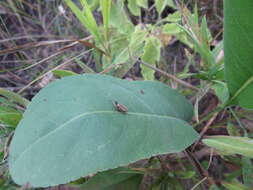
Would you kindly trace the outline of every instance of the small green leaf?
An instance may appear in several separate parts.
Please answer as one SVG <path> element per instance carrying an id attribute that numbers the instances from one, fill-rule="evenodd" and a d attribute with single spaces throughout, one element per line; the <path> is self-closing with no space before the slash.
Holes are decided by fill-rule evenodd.
<path id="1" fill-rule="evenodd" d="M 100 1 L 101 0 L 87 0 L 88 3 L 92 11 L 96 9 L 97 8 L 98 8 Z"/>
<path id="2" fill-rule="evenodd" d="M 97 38 L 97 41 L 102 42 L 101 40 L 102 40 L 98 26 L 94 17 L 91 9 L 89 4 L 88 4 L 86 0 L 79 0 L 83 7 L 82 14 L 83 16 L 84 14 L 85 20 L 86 20 L 88 24 L 87 27 L 89 28 L 87 28 L 94 36 L 95 37 Z"/>
<path id="3" fill-rule="evenodd" d="M 176 171 L 175 174 L 176 174 L 178 178 L 185 179 L 191 179 L 196 175 L 195 171 Z"/>
<path id="4" fill-rule="evenodd" d="M 212 51 L 212 52 L 214 59 L 219 61 L 218 63 L 216 60 L 216 64 L 220 64 L 219 63 L 224 61 L 224 57 L 223 53 L 224 54 L 223 50 L 224 46 L 223 40 L 219 42 Z"/>
<path id="5" fill-rule="evenodd" d="M 155 0 L 155 5 L 157 10 L 160 15 L 161 13 L 165 7 L 167 3 L 167 0 Z"/>
<path id="6" fill-rule="evenodd" d="M 117 3 L 112 3 L 110 17 L 110 21 L 111 25 L 117 29 L 118 31 L 119 32 L 123 34 L 130 34 L 134 31 L 134 27 L 133 25 L 128 18 L 128 17 L 125 12 L 124 7 L 124 1 L 117 1 Z"/>
<path id="7" fill-rule="evenodd" d="M 229 190 L 251 190 L 253 189 L 246 187 L 248 186 L 243 186 L 245 185 L 238 183 L 240 182 L 234 182 L 230 183 L 226 182 L 224 182 L 221 184 Z"/>
<path id="8" fill-rule="evenodd" d="M 212 41 L 212 37 L 207 25 L 207 21 L 205 15 L 202 19 L 201 26 L 200 25 L 201 33 L 201 40 L 202 44 L 205 49 L 209 49 L 210 42 Z"/>
<path id="9" fill-rule="evenodd" d="M 212 81 L 215 82 L 212 86 L 211 88 L 215 91 L 215 94 L 223 104 L 224 103 L 229 99 L 229 92 L 227 86 L 227 84 L 220 81 Z"/>
<path id="10" fill-rule="evenodd" d="M 228 120 L 227 127 L 226 128 L 229 135 L 232 136 L 241 136 L 239 128 L 229 121 Z"/>
<path id="11" fill-rule="evenodd" d="M 29 101 L 18 94 L 4 89 L 2 88 L 0 88 L 0 95 L 5 97 L 9 99 L 7 100 L 13 101 L 11 102 L 17 103 L 25 107 L 29 104 Z"/>
<path id="12" fill-rule="evenodd" d="M 103 22 L 105 30 L 108 31 L 109 27 L 110 16 L 111 8 L 111 0 L 105 0 L 107 1 L 103 0 L 100 0 L 100 3 L 102 8 Z"/>
<path id="13" fill-rule="evenodd" d="M 0 123 L 2 123 L 12 126 L 12 127 L 16 127 L 19 122 L 20 121 L 22 117 L 22 113 L 21 113 L 18 111 L 12 108 L 3 106 L 0 106 Z"/>
<path id="14" fill-rule="evenodd" d="M 167 4 L 171 7 L 175 9 L 177 9 L 177 8 L 173 0 L 167 0 Z"/>
<path id="15" fill-rule="evenodd" d="M 75 15 L 84 26 L 94 37 L 97 41 L 101 43 L 103 41 L 101 41 L 102 39 L 95 19 L 92 14 L 91 8 L 90 7 L 86 1 L 87 0 L 80 0 L 81 3 L 83 7 L 83 10 L 81 10 L 71 1 L 73 0 L 65 0 L 66 3 L 73 12 Z"/>
<path id="16" fill-rule="evenodd" d="M 148 8 L 148 1 L 146 0 L 136 0 L 137 5 L 146 9 Z"/>
<path id="17" fill-rule="evenodd" d="M 178 34 L 182 32 L 183 32 L 183 31 L 179 25 L 175 23 L 168 23 L 170 24 L 165 24 L 163 27 L 163 32 L 167 34 L 172 35 Z"/>
<path id="18" fill-rule="evenodd" d="M 134 33 L 133 31 L 130 35 L 130 41 L 128 45 L 123 40 L 121 43 L 121 47 L 123 48 L 117 48 L 121 51 L 116 51 L 115 59 L 113 60 L 113 64 L 119 64 L 127 62 L 129 62 L 126 73 L 133 65 L 134 65 L 136 57 L 139 57 L 143 52 L 144 43 L 146 38 L 148 34 L 149 33 L 145 30 L 139 25 L 138 24 L 135 28 Z M 116 44 L 117 46 L 115 47 L 118 47 L 118 44 Z"/>
<path id="19" fill-rule="evenodd" d="M 212 184 L 209 188 L 208 190 L 220 190 L 222 189 L 215 184 Z"/>
<path id="20" fill-rule="evenodd" d="M 128 7 L 131 13 L 135 16 L 140 16 L 140 8 L 137 4 L 136 0 L 128 0 Z"/>
<path id="21" fill-rule="evenodd" d="M 204 139 L 203 141 L 206 145 L 210 146 L 219 150 L 219 151 L 223 151 L 227 153 L 234 154 L 239 154 L 243 155 L 247 157 L 253 158 L 253 140 L 249 138 L 245 137 L 241 137 L 223 136 L 215 136 Z"/>
<path id="22" fill-rule="evenodd" d="M 177 11 L 173 13 L 168 15 L 165 19 L 166 21 L 176 23 L 180 21 L 181 21 L 182 17 L 182 15 L 180 11 Z"/>
<path id="23" fill-rule="evenodd" d="M 186 26 L 181 26 L 179 25 L 182 30 L 187 34 L 194 45 L 194 49 L 199 53 L 202 58 L 206 68 L 208 68 L 216 63 L 212 53 L 210 49 L 209 39 L 211 38 L 210 33 L 207 26 L 206 21 L 204 18 L 202 19 L 201 26 L 199 26 L 198 19 L 199 21 L 198 16 L 197 7 L 195 7 L 194 14 L 192 16 L 188 9 L 185 9 L 185 13 L 187 18 L 187 22 Z"/>
<path id="24" fill-rule="evenodd" d="M 145 44 L 144 51 L 143 55 L 141 57 L 142 61 L 143 61 L 151 65 L 155 66 L 156 64 L 160 59 L 160 54 L 161 44 L 160 40 L 152 36 L 147 39 Z M 142 64 L 141 66 L 142 72 L 141 72 L 144 79 L 147 80 L 154 80 L 154 75 L 155 71 Z"/>
<path id="25" fill-rule="evenodd" d="M 157 10 L 160 15 L 166 6 L 166 5 L 170 5 L 168 6 L 175 8 L 175 6 L 173 0 L 155 0 L 155 5 Z"/>
<path id="26" fill-rule="evenodd" d="M 100 172 L 87 181 L 87 182 L 80 186 L 81 189 L 84 190 L 130 190 L 128 189 L 134 190 L 138 190 L 138 187 L 143 177 L 143 174 L 137 173 L 134 171 L 130 169 L 126 168 L 115 168 L 117 169 L 109 170 L 104 172 Z"/>
<path id="27" fill-rule="evenodd" d="M 52 71 L 55 76 L 60 78 L 68 76 L 76 75 L 78 73 L 72 72 L 74 71 L 62 70 L 56 70 Z"/>
<path id="28" fill-rule="evenodd" d="M 252 164 L 251 159 L 246 157 L 242 157 L 242 173 L 244 185 L 246 185 L 248 187 L 253 187 L 252 184 L 253 186 L 253 178 L 252 180 L 253 172 L 253 168 Z"/>

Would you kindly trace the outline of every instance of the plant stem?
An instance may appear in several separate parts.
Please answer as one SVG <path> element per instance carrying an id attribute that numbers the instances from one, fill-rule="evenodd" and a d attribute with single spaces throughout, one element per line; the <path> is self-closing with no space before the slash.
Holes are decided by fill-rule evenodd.
<path id="1" fill-rule="evenodd" d="M 181 84 L 181 85 L 196 91 L 199 91 L 199 88 L 196 87 L 180 79 L 179 79 L 175 76 L 166 72 L 155 67 L 142 61 L 138 60 L 138 62 L 154 70 L 155 71 L 156 71 L 169 78 L 180 84 Z"/>
<path id="2" fill-rule="evenodd" d="M 237 115 L 230 106 L 229 110 L 232 114 L 233 116 L 236 120 L 240 127 L 243 131 L 245 137 L 249 136 L 248 135 L 248 134 L 245 128 L 241 122 Z"/>
<path id="3" fill-rule="evenodd" d="M 195 127 L 200 124 L 211 118 L 212 116 L 218 112 L 219 112 L 225 108 L 225 107 L 226 106 L 223 105 L 219 106 L 204 117 L 197 123 L 192 126 Z"/>

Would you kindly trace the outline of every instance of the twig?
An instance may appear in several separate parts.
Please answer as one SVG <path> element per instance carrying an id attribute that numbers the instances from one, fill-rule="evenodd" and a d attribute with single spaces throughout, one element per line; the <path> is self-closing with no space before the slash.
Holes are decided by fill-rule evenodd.
<path id="1" fill-rule="evenodd" d="M 186 156 L 189 161 L 193 166 L 193 167 L 197 173 L 199 177 L 207 177 L 207 176 L 203 174 L 203 169 L 201 165 L 197 162 L 196 161 L 196 160 L 193 156 L 189 151 L 185 150 L 184 152 Z M 204 188 L 203 184 L 200 184 L 202 189 L 204 189 Z"/>
<path id="2" fill-rule="evenodd" d="M 214 152 L 214 148 L 211 148 L 210 157 L 207 168 L 207 171 L 209 169 L 212 163 Z"/>
<path id="3" fill-rule="evenodd" d="M 235 119 L 239 125 L 239 126 L 242 130 L 244 134 L 245 137 L 249 136 L 248 135 L 247 131 L 243 125 L 240 120 L 237 116 L 236 114 L 230 106 L 229 110 L 232 114 Z"/>
<path id="4" fill-rule="evenodd" d="M 197 91 L 198 91 L 200 90 L 196 87 L 180 79 L 179 79 L 175 76 L 166 72 L 155 67 L 142 61 L 138 60 L 138 62 L 156 71 L 169 78 L 180 84 L 181 84 L 181 85 L 194 90 Z"/>
<path id="5" fill-rule="evenodd" d="M 193 190 L 203 182 L 208 179 L 206 178 L 208 177 L 205 177 L 201 180 L 190 189 L 191 190 Z"/>
<path id="6" fill-rule="evenodd" d="M 195 143 L 193 146 L 192 151 L 192 153 L 195 149 L 197 145 L 200 141 L 210 126 L 213 122 L 217 116 L 219 112 L 215 112 L 217 113 L 213 113 L 215 114 L 209 119 L 207 123 L 201 131 L 200 134 L 199 138 Z"/>
<path id="7" fill-rule="evenodd" d="M 222 111 L 225 107 L 225 105 L 221 105 L 219 106 L 218 106 L 212 111 L 202 118 L 200 119 L 199 123 L 195 123 L 193 126 L 194 128 L 198 125 L 199 125 L 212 117 L 214 113 L 215 114 L 217 112 L 218 112 Z"/>
<path id="8" fill-rule="evenodd" d="M 189 161 L 192 163 L 196 170 L 199 174 L 199 175 L 203 177 L 207 177 L 208 183 L 211 184 L 215 184 L 214 180 L 210 177 L 209 176 L 208 171 L 205 170 L 199 162 L 193 155 L 190 151 L 186 149 L 184 152 L 186 155 Z"/>

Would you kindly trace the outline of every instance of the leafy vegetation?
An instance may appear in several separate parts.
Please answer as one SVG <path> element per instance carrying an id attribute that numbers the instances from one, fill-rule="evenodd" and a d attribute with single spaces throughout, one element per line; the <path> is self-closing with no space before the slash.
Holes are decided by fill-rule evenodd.
<path id="1" fill-rule="evenodd" d="M 253 188 L 252 146 L 253 130 L 252 107 L 253 86 L 252 43 L 253 38 L 251 21 L 253 17 L 251 0 L 238 1 L 232 0 L 224 2 L 224 33 L 217 20 L 222 24 L 222 4 L 215 4 L 211 14 L 202 10 L 208 10 L 209 4 L 202 2 L 162 0 L 72 0 L 45 2 L 3 0 L 0 4 L 1 38 L 0 60 L 2 64 L 0 87 L 0 156 L 2 160 L 0 168 L 0 189 L 15 189 L 21 185 L 21 189 L 59 188 L 63 183 L 66 189 L 129 190 L 140 189 L 161 190 L 178 189 L 241 190 Z M 29 26 L 40 27 L 44 31 L 43 35 L 38 37 L 30 35 Z M 12 36 L 20 31 L 28 37 Z M 10 27 L 12 22 L 17 22 L 20 27 Z M 53 19 L 48 10 L 53 10 L 56 15 Z M 47 53 L 45 45 L 51 48 Z M 11 60 L 12 66 L 5 60 Z"/>

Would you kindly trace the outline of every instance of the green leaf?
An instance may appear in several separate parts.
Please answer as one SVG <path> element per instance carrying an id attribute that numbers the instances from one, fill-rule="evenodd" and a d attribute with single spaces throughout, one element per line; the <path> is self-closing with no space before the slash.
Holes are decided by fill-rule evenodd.
<path id="1" fill-rule="evenodd" d="M 84 15 L 86 22 L 87 20 L 88 26 L 87 24 L 88 28 L 86 29 L 90 30 L 90 31 L 97 39 L 97 40 L 101 42 L 101 38 L 99 29 L 95 19 L 92 13 L 92 11 L 89 4 L 88 4 L 86 0 L 79 0 L 83 7 L 82 14 Z"/>
<path id="2" fill-rule="evenodd" d="M 146 9 L 148 8 L 148 1 L 146 0 L 136 0 L 137 5 Z"/>
<path id="3" fill-rule="evenodd" d="M 144 52 L 142 56 L 141 57 L 142 61 L 143 61 L 151 65 L 155 66 L 157 61 L 161 60 L 160 59 L 160 54 L 161 44 L 160 40 L 152 36 L 150 36 L 146 41 L 144 49 Z M 154 80 L 154 75 L 155 71 L 142 64 L 141 63 L 141 67 L 142 71 L 141 70 L 142 75 L 145 80 Z"/>
<path id="4" fill-rule="evenodd" d="M 80 0 L 80 1 L 82 5 L 84 10 L 80 10 L 72 1 L 73 0 L 65 0 L 66 3 L 73 12 L 75 15 L 84 26 L 94 37 L 97 41 L 101 43 L 102 41 L 102 39 L 100 35 L 99 29 L 97 25 L 96 21 L 92 14 L 91 8 L 90 7 L 86 1 L 87 0 Z"/>
<path id="5" fill-rule="evenodd" d="M 177 11 L 173 13 L 168 15 L 165 19 L 166 21 L 171 22 L 177 22 L 181 21 L 182 17 L 182 15 L 180 11 Z"/>
<path id="6" fill-rule="evenodd" d="M 140 16 L 140 12 L 141 14 L 140 9 L 140 8 L 137 4 L 136 0 L 128 0 L 128 7 L 131 13 L 135 16 Z"/>
<path id="7" fill-rule="evenodd" d="M 167 0 L 155 0 L 155 5 L 157 10 L 160 15 L 161 13 L 165 7 L 167 3 Z"/>
<path id="8" fill-rule="evenodd" d="M 142 29 L 140 25 L 138 25 L 135 27 L 135 31 L 131 34 L 130 39 L 129 45 L 127 46 L 125 45 L 123 50 L 118 54 L 116 56 L 113 62 L 113 64 L 119 65 L 118 69 L 114 72 L 114 76 L 121 78 L 133 67 L 136 62 L 136 61 L 143 53 L 143 49 L 145 44 L 145 40 L 148 34 L 148 31 L 144 29 Z"/>
<path id="9" fill-rule="evenodd" d="M 211 87 L 215 92 L 216 95 L 222 103 L 225 103 L 229 98 L 229 94 L 228 89 L 226 83 L 224 83 L 220 81 L 213 81 L 214 83 Z"/>
<path id="10" fill-rule="evenodd" d="M 100 3 L 100 0 L 87 0 L 88 3 L 92 11 L 98 7 Z"/>
<path id="11" fill-rule="evenodd" d="M 183 179 L 193 179 L 196 174 L 195 171 L 184 171 L 180 170 L 182 171 L 175 171 L 175 175 L 176 174 L 178 178 Z"/>
<path id="12" fill-rule="evenodd" d="M 248 188 L 247 186 L 243 186 L 245 185 L 238 183 L 240 182 L 236 182 L 230 183 L 224 182 L 221 184 L 229 190 L 251 190 L 251 188 Z"/>
<path id="13" fill-rule="evenodd" d="M 224 33 L 224 42 L 225 64 L 225 72 L 229 90 L 231 95 L 231 99 L 232 103 L 237 103 L 244 108 L 253 109 L 253 66 L 252 62 L 253 58 L 253 31 L 252 33 L 253 27 L 252 23 L 253 17 L 252 7 L 253 5 L 253 1 L 251 0 L 237 1 L 239 0 L 230 0 L 225 2 L 225 10 Z"/>
<path id="14" fill-rule="evenodd" d="M 186 30 L 182 28 L 183 27 L 178 24 L 179 23 L 175 23 L 171 22 L 173 23 L 169 23 L 162 26 L 162 29 L 165 34 L 170 35 L 175 35 L 177 39 L 189 46 L 190 48 L 194 48 L 193 47 L 192 43 L 188 40 L 187 35 Z"/>
<path id="15" fill-rule="evenodd" d="M 253 183 L 252 177 L 253 175 L 253 168 L 252 164 L 251 159 L 246 157 L 242 157 L 242 173 L 244 185 L 246 185 L 248 187 L 252 187 Z"/>
<path id="16" fill-rule="evenodd" d="M 64 70 L 59 70 L 61 69 L 52 71 L 55 76 L 60 78 L 68 76 L 76 75 L 78 73 L 76 73 L 72 71 Z"/>
<path id="17" fill-rule="evenodd" d="M 22 117 L 22 113 L 21 113 L 18 111 L 12 108 L 3 106 L 0 106 L 0 123 L 2 123 L 12 126 L 12 127 L 16 127 L 19 122 L 20 121 Z"/>
<path id="18" fill-rule="evenodd" d="M 9 99 L 11 101 L 19 104 L 25 107 L 29 104 L 29 101 L 18 94 L 4 89 L 2 88 L 0 88 L 0 95 L 5 97 Z"/>
<path id="19" fill-rule="evenodd" d="M 221 190 L 221 188 L 219 188 L 216 184 L 212 184 L 209 188 L 208 190 Z"/>
<path id="20" fill-rule="evenodd" d="M 104 27 L 106 30 L 107 31 L 109 27 L 110 16 L 111 8 L 111 0 L 105 0 L 107 1 L 101 0 L 100 1 L 100 2 L 102 9 L 103 21 Z"/>
<path id="21" fill-rule="evenodd" d="M 112 41 L 111 42 L 110 49 L 113 55 L 111 56 L 113 57 L 112 59 L 108 59 L 108 58 L 104 56 L 103 59 L 103 68 L 106 69 L 106 68 L 111 66 L 112 63 L 118 64 L 123 63 L 129 59 L 129 54 L 126 47 L 129 43 L 128 35 L 115 33 L 111 33 L 111 37 Z M 114 61 L 116 60 L 117 62 Z"/>
<path id="22" fill-rule="evenodd" d="M 232 136 L 241 136 L 240 131 L 241 130 L 237 127 L 239 126 L 237 126 L 230 121 L 228 121 L 227 124 L 226 128 L 229 135 Z"/>
<path id="23" fill-rule="evenodd" d="M 194 49 L 198 52 L 203 60 L 205 68 L 207 69 L 211 66 L 215 64 L 215 60 L 212 53 L 210 49 L 210 40 L 211 36 L 206 23 L 205 17 L 203 18 L 201 23 L 199 27 L 199 18 L 197 8 L 197 6 L 195 6 L 194 12 L 193 16 L 188 9 L 184 9 L 184 13 L 187 21 L 185 26 L 181 26 L 179 25 L 184 32 L 188 35 L 193 44 Z"/>
<path id="24" fill-rule="evenodd" d="M 223 53 L 224 45 L 223 40 L 219 42 L 212 51 L 213 57 L 215 58 L 216 62 L 216 64 L 220 64 L 218 63 L 223 62 L 224 58 L 222 55 L 223 55 Z M 222 58 L 219 58 L 220 57 Z"/>
<path id="25" fill-rule="evenodd" d="M 124 1 L 117 1 L 117 3 L 112 3 L 110 17 L 110 22 L 114 28 L 115 27 L 120 33 L 127 34 L 131 34 L 133 32 L 134 28 L 133 24 L 132 24 L 128 18 L 128 17 L 125 12 L 124 7 Z"/>
<path id="26" fill-rule="evenodd" d="M 177 8 L 173 0 L 167 0 L 167 4 L 171 7 L 175 9 Z"/>
<path id="27" fill-rule="evenodd" d="M 130 51 L 131 56 L 135 57 L 137 53 L 138 54 L 140 54 L 135 52 L 139 52 L 143 49 L 145 40 L 146 39 L 148 35 L 148 31 L 144 29 L 143 29 L 141 25 L 137 25 L 135 28 L 134 32 L 131 35 L 131 37 L 129 47 L 128 54 L 130 57 L 129 52 Z"/>
<path id="28" fill-rule="evenodd" d="M 115 168 L 117 169 L 109 170 L 104 172 L 100 172 L 90 179 L 87 182 L 79 187 L 83 190 L 119 190 L 117 189 L 124 190 L 130 190 L 128 189 L 134 190 L 138 190 L 139 188 L 138 187 L 143 177 L 143 175 L 132 170 L 127 168 Z"/>
<path id="29" fill-rule="evenodd" d="M 168 5 L 172 7 L 175 8 L 175 6 L 173 0 L 155 0 L 155 5 L 157 10 L 159 14 L 161 14 L 167 4 Z"/>
<path id="30" fill-rule="evenodd" d="M 115 57 L 112 63 L 113 64 L 118 65 L 124 63 L 125 68 L 124 68 L 120 71 L 122 74 L 123 75 L 135 64 L 135 59 L 141 56 L 143 52 L 144 43 L 146 38 L 148 34 L 149 33 L 145 30 L 139 25 L 138 24 L 135 28 L 134 32 L 130 33 L 127 37 L 130 38 L 130 42 L 128 42 L 126 36 L 123 37 L 118 43 L 114 43 L 112 47 L 113 51 L 114 49 Z M 108 65 L 109 64 L 105 65 L 108 66 Z"/>
<path id="31" fill-rule="evenodd" d="M 212 136 L 214 137 L 207 138 L 202 141 L 207 145 L 215 148 L 221 151 L 232 154 L 239 154 L 243 155 L 247 157 L 253 158 L 253 140 L 249 138 L 245 137 L 241 137 L 223 136 Z"/>
<path id="32" fill-rule="evenodd" d="M 170 24 L 165 24 L 163 27 L 163 32 L 167 33 L 165 34 L 173 35 L 178 34 L 182 32 L 183 32 L 183 31 L 179 25 L 175 23 L 168 23 Z"/>
<path id="33" fill-rule="evenodd" d="M 181 151 L 191 144 L 198 138 L 197 133 L 184 121 L 192 119 L 192 106 L 185 98 L 167 86 L 159 82 L 137 81 L 133 82 L 119 79 L 104 75 L 77 75 L 63 78 L 50 84 L 42 90 L 33 98 L 16 130 L 10 146 L 9 163 L 10 174 L 16 183 L 22 185 L 28 182 L 34 187 L 43 187 L 63 184 L 94 173 L 114 168 L 156 155 Z M 128 113 L 122 113 L 116 110 L 113 100 L 128 107 Z"/>

